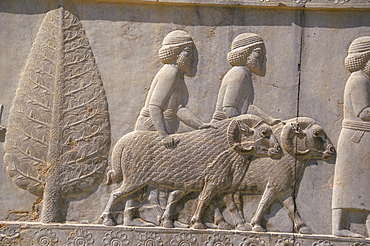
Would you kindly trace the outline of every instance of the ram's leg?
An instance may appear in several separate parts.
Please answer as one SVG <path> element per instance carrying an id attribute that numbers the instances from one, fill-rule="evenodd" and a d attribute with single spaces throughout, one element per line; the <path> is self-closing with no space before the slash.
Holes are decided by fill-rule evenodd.
<path id="1" fill-rule="evenodd" d="M 214 210 L 214 224 L 217 225 L 217 228 L 223 230 L 230 230 L 232 229 L 230 225 L 226 222 L 222 213 L 223 210 L 222 210 L 220 205 L 218 201 L 218 199 L 213 199 L 211 202 L 212 209 Z M 224 197 L 223 193 L 222 196 L 223 197 Z"/>
<path id="2" fill-rule="evenodd" d="M 174 227 L 174 224 L 172 216 L 173 216 L 173 210 L 180 199 L 182 198 L 189 193 L 191 193 L 189 191 L 177 190 L 171 192 L 168 198 L 168 200 L 166 208 L 161 219 L 162 221 L 163 227 L 172 228 Z"/>
<path id="3" fill-rule="evenodd" d="M 288 194 L 289 195 L 287 195 L 281 199 L 278 199 L 286 210 L 289 216 L 292 220 L 294 225 L 294 228 L 295 232 L 298 232 L 302 234 L 312 234 L 312 232 L 310 228 L 305 225 L 300 216 L 300 215 L 296 208 L 295 210 L 296 205 L 295 204 L 292 196 L 290 190 Z"/>
<path id="4" fill-rule="evenodd" d="M 148 187 L 150 188 L 149 195 L 148 199 L 150 204 L 154 210 L 157 216 L 157 221 L 160 223 L 164 211 L 162 210 L 160 200 L 160 194 L 164 193 L 164 190 L 161 190 L 157 187 Z"/>
<path id="5" fill-rule="evenodd" d="M 117 204 L 127 196 L 132 193 L 137 189 L 133 188 L 135 187 L 127 186 L 123 183 L 120 187 L 113 191 L 110 195 L 108 201 L 102 214 L 101 217 L 103 220 L 104 225 L 109 226 L 114 226 L 117 224 L 114 218 L 113 219 L 113 214 L 116 208 Z"/>
<path id="6" fill-rule="evenodd" d="M 154 224 L 146 221 L 141 218 L 140 217 L 139 211 L 138 202 L 133 199 L 128 199 L 125 205 L 124 215 L 124 219 L 123 221 L 125 226 L 134 226 L 151 227 L 156 225 Z"/>
<path id="7" fill-rule="evenodd" d="M 276 195 L 276 190 L 268 183 L 261 199 L 258 205 L 257 211 L 255 213 L 251 221 L 252 228 L 252 232 L 253 231 L 261 232 L 266 231 L 261 225 L 261 220 L 265 213 L 272 203 L 273 202 Z"/>
<path id="8" fill-rule="evenodd" d="M 226 205 L 226 206 L 230 213 L 232 217 L 235 224 L 236 229 L 244 231 L 249 231 L 253 228 L 252 227 L 249 223 L 245 223 L 244 218 L 242 214 L 242 211 L 240 211 L 234 199 L 234 194 L 226 194 L 224 197 L 224 201 Z"/>
<path id="9" fill-rule="evenodd" d="M 212 183 L 206 183 L 203 189 L 198 198 L 198 202 L 193 217 L 192 215 L 191 223 L 193 228 L 196 229 L 205 229 L 206 227 L 203 223 L 203 217 L 205 209 L 206 209 L 215 193 L 215 190 L 218 188 Z"/>

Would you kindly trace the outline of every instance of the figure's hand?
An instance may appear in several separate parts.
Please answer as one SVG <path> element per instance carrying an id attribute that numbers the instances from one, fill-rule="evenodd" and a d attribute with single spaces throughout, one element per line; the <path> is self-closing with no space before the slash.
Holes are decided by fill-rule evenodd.
<path id="1" fill-rule="evenodd" d="M 176 143 L 175 145 L 175 141 L 173 137 L 169 135 L 168 135 L 161 140 L 163 141 L 161 141 L 166 148 L 171 148 L 175 147 Z"/>
<path id="2" fill-rule="evenodd" d="M 368 108 L 364 108 L 359 115 L 360 118 L 365 121 L 369 121 L 370 119 L 370 107 L 366 107 Z"/>
<path id="3" fill-rule="evenodd" d="M 200 127 L 199 125 L 199 129 L 203 129 L 212 128 L 216 129 L 218 128 L 211 123 L 213 122 L 209 123 L 203 123 Z"/>

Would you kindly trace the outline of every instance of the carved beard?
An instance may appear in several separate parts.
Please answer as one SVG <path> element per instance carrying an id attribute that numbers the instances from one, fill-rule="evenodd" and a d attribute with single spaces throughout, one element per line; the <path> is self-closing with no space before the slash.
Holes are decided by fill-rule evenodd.
<path id="1" fill-rule="evenodd" d="M 191 72 L 193 64 L 193 59 L 191 58 L 186 57 L 186 56 L 182 54 L 184 53 L 180 53 L 178 56 L 177 63 L 178 66 L 184 71 L 186 75 L 191 74 Z"/>
<path id="2" fill-rule="evenodd" d="M 366 63 L 364 68 L 363 70 L 370 78 L 370 58 Z"/>
<path id="3" fill-rule="evenodd" d="M 253 55 L 249 55 L 247 58 L 247 60 L 246 64 L 249 69 L 257 74 L 263 73 L 262 72 L 262 62 L 258 59 L 253 57 Z"/>

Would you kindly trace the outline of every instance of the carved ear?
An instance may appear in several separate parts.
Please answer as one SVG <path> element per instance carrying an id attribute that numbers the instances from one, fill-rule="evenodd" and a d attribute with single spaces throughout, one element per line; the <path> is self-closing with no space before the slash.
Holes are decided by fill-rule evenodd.
<path id="1" fill-rule="evenodd" d="M 294 122 L 288 123 L 284 126 L 282 131 L 281 134 L 281 144 L 284 149 L 289 153 L 295 155 L 300 156 L 308 154 L 310 151 L 309 149 L 301 150 L 296 149 L 293 142 L 296 137 L 303 138 L 307 137 L 306 136 L 305 130 L 311 125 L 315 122 L 312 119 L 304 117 L 299 117 L 301 118 L 297 118 Z"/>
<path id="2" fill-rule="evenodd" d="M 241 139 L 243 134 L 248 135 L 253 135 L 254 131 L 253 127 L 257 125 L 262 120 L 258 117 L 253 115 L 240 115 L 242 116 L 235 117 L 230 123 L 227 130 L 227 139 L 230 146 L 236 151 L 240 153 L 244 153 L 249 152 L 253 149 L 253 146 L 249 148 L 245 148 L 245 150 L 241 145 Z"/>
<path id="3" fill-rule="evenodd" d="M 240 121 L 237 122 L 237 123 L 240 131 L 246 135 L 253 135 L 254 133 L 254 129 L 251 128 L 246 124 Z"/>

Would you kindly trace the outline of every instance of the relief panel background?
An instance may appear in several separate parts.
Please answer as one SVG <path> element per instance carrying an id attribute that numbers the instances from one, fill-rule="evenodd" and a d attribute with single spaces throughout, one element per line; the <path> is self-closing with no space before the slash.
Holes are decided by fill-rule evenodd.
<path id="1" fill-rule="evenodd" d="M 288 119 L 297 115 L 297 106 L 299 83 L 301 87 L 300 95 L 299 115 L 311 117 L 321 124 L 335 146 L 339 135 L 341 115 L 340 107 L 345 82 L 349 74 L 344 67 L 343 62 L 349 43 L 356 37 L 370 33 L 368 11 L 304 11 L 297 9 L 274 9 L 192 6 L 180 6 L 145 4 L 107 3 L 74 0 L 76 1 L 62 1 L 64 7 L 80 19 L 88 37 L 104 86 L 109 105 L 110 120 L 113 146 L 121 136 L 133 130 L 136 119 L 144 103 L 146 92 L 154 76 L 162 65 L 157 55 L 158 50 L 165 35 L 175 29 L 185 30 L 193 37 L 198 53 L 198 71 L 195 77 L 186 79 L 189 91 L 189 98 L 188 108 L 203 121 L 209 122 L 214 110 L 221 78 L 231 66 L 225 58 L 232 41 L 239 33 L 252 32 L 259 34 L 264 40 L 267 52 L 266 77 L 253 76 L 255 95 L 255 104 L 273 117 Z M 58 6 L 59 1 L 9 1 L 0 1 L 0 61 L 1 87 L 0 104 L 4 104 L 5 108 L 1 123 L 6 126 L 10 108 L 20 76 L 45 13 Z M 326 162 L 319 161 L 319 165 L 313 165 L 307 168 L 298 194 L 297 205 L 304 221 L 315 233 L 330 234 L 331 183 L 334 166 Z M 3 168 L 0 172 L 0 220 L 5 220 L 9 210 L 29 211 L 36 198 L 27 192 L 17 188 L 11 181 Z M 98 190 L 87 198 L 70 204 L 67 220 L 80 222 L 86 219 L 90 222 L 97 221 L 110 192 L 116 187 L 102 184 Z M 281 206 L 275 203 L 268 216 L 268 230 L 283 231 L 291 231 L 291 223 L 285 211 L 279 210 Z M 244 212 L 249 220 L 252 216 L 260 197 L 245 198 Z M 301 77 L 298 70 L 301 54 L 301 42 L 303 42 L 302 53 Z M 4 149 L 0 148 L 0 166 L 4 167 L 2 158 Z M 190 130 L 186 127 L 181 127 L 183 131 Z"/>

